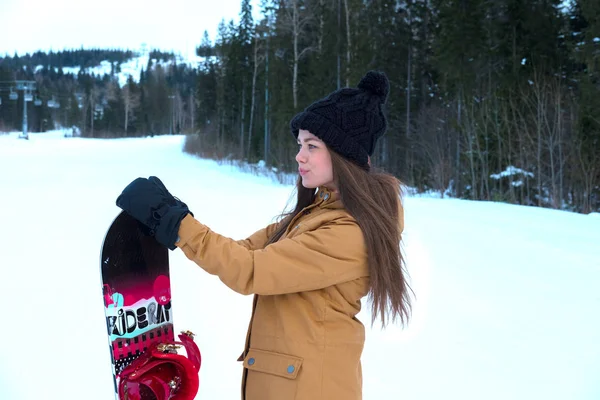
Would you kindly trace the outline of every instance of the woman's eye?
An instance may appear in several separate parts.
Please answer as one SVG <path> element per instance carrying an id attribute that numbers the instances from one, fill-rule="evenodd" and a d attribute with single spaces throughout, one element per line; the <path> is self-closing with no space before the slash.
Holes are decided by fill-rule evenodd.
<path id="1" fill-rule="evenodd" d="M 319 148 L 318 147 L 312 144 L 308 144 L 309 151 L 310 150 L 315 149 Z M 300 143 L 297 144 L 299 148 L 302 148 L 302 144 Z"/>

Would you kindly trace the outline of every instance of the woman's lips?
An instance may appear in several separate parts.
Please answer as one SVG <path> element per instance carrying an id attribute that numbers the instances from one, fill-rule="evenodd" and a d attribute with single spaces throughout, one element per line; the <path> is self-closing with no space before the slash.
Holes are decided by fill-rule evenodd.
<path id="1" fill-rule="evenodd" d="M 300 168 L 299 167 L 298 171 L 301 176 L 304 176 L 308 171 L 304 169 Z"/>

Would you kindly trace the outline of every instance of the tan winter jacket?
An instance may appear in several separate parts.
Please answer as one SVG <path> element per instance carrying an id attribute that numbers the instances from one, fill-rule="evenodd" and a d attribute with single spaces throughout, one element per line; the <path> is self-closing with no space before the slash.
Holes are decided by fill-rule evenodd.
<path id="1" fill-rule="evenodd" d="M 179 230 L 180 239 L 177 244 L 188 257 L 209 273 L 218 276 L 228 287 L 241 294 L 255 294 L 252 314 L 245 347 L 239 361 L 243 361 L 242 400 L 358 400 L 362 398 L 362 376 L 360 360 L 365 338 L 364 326 L 356 317 L 361 307 L 361 300 L 369 291 L 369 281 L 366 248 L 361 230 L 354 219 L 346 212 L 336 194 L 321 188 L 314 203 L 299 214 L 279 241 L 265 247 L 266 241 L 277 225 L 273 224 L 244 240 L 236 241 L 213 232 L 190 215 L 184 217 Z"/>

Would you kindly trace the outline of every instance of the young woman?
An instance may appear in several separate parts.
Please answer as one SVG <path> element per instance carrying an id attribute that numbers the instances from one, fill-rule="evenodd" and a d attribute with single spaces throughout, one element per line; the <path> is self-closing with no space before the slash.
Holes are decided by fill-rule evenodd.
<path id="1" fill-rule="evenodd" d="M 244 350 L 238 361 L 243 361 L 242 400 L 357 400 L 362 398 L 361 356 L 365 339 L 364 325 L 356 318 L 365 295 L 371 300 L 372 323 L 379 317 L 383 326 L 397 318 L 406 324 L 410 312 L 409 287 L 404 274 L 400 243 L 403 226 L 403 211 L 400 199 L 400 182 L 391 175 L 372 170 L 370 161 L 377 139 L 383 135 L 387 126 L 383 108 L 389 92 L 389 83 L 384 73 L 369 71 L 356 88 L 343 88 L 314 103 L 292 119 L 290 128 L 300 147 L 295 159 L 298 163 L 297 205 L 279 221 L 255 233 L 247 239 L 236 241 L 217 234 L 194 218 L 186 204 L 171 195 L 157 177 L 138 178 L 125 188 L 117 200 L 117 205 L 148 226 L 159 242 L 173 250 L 179 247 L 190 260 L 240 294 L 254 294 L 253 310 Z"/>

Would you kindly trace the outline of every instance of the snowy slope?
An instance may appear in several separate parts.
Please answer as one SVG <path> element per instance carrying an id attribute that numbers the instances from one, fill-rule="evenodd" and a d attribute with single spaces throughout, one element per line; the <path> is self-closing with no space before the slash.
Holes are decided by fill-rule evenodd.
<path id="1" fill-rule="evenodd" d="M 406 199 L 405 251 L 416 297 L 412 323 L 405 331 L 394 325 L 385 331 L 370 327 L 368 305 L 359 315 L 367 327 L 367 341 L 363 358 L 364 399 L 459 400 L 600 399 L 600 290 L 600 218 L 596 215 L 583 215 L 503 204 L 411 197 Z M 0 330 L 0 342 L 5 345 L 0 358 L 0 398 L 9 400 L 50 399 L 110 399 L 112 386 L 99 281 L 99 252 L 104 233 L 119 210 L 113 203 L 123 187 L 136 177 L 156 175 L 195 212 L 196 217 L 221 234 L 240 239 L 271 222 L 287 203 L 292 189 L 263 178 L 240 173 L 234 168 L 182 154 L 183 136 L 105 140 L 63 138 L 61 132 L 31 134 L 29 142 L 16 139 L 18 134 L 0 135 L 0 208 L 3 212 L 0 232 L 4 328 Z M 241 365 L 235 361 L 243 347 L 252 298 L 240 296 L 187 260 L 179 250 L 171 253 L 175 327 L 194 331 L 203 354 L 199 399 L 238 399 Z"/>
<path id="2" fill-rule="evenodd" d="M 117 79 L 122 88 L 127 82 L 130 75 L 134 81 L 139 83 L 140 75 L 142 70 L 146 70 L 150 59 L 149 52 L 143 51 L 120 65 L 120 72 L 116 73 Z M 178 65 L 186 64 L 191 68 L 197 68 L 199 64 L 204 58 L 195 56 L 185 58 L 180 55 L 176 55 L 174 61 L 166 61 L 152 59 L 152 66 L 160 65 L 164 68 L 174 63 Z M 98 66 L 89 67 L 84 69 L 86 73 L 95 75 L 99 77 L 111 74 L 112 68 L 116 69 L 118 63 L 114 63 L 114 67 L 111 62 L 104 60 Z M 63 67 L 63 73 L 77 76 L 82 67 L 77 66 L 75 67 Z M 35 73 L 44 68 L 44 65 L 39 65 L 34 68 Z M 54 68 L 57 73 L 59 68 Z"/>

